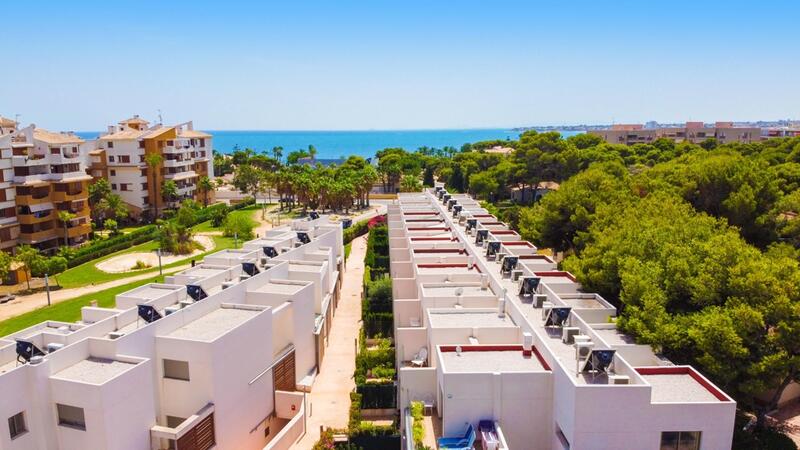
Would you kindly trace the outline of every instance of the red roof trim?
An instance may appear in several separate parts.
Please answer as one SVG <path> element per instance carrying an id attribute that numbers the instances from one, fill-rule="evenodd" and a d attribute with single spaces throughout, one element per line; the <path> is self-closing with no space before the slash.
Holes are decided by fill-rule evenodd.
<path id="1" fill-rule="evenodd" d="M 444 241 L 457 242 L 460 240 L 456 237 L 452 238 L 442 237 L 413 237 L 412 236 L 411 241 Z"/>
<path id="2" fill-rule="evenodd" d="M 661 366 L 657 367 L 639 367 L 634 369 L 641 375 L 690 375 L 695 381 L 706 389 L 720 401 L 732 402 L 733 400 L 709 381 L 700 375 L 695 369 L 690 366 Z"/>
<path id="3" fill-rule="evenodd" d="M 568 272 L 562 271 L 544 271 L 542 272 L 534 272 L 534 274 L 538 276 L 553 277 L 562 277 L 567 278 L 574 282 L 577 282 L 576 278 L 572 274 Z"/>
<path id="4" fill-rule="evenodd" d="M 438 215 L 439 213 L 435 211 L 430 211 L 428 212 L 405 212 L 402 214 L 407 215 Z"/>
<path id="5" fill-rule="evenodd" d="M 468 264 L 450 263 L 451 264 L 445 263 L 440 264 L 436 263 L 428 263 L 426 264 L 417 264 L 417 267 L 422 268 L 451 268 L 460 267 L 467 268 L 467 270 L 471 270 Z M 480 273 L 482 273 L 480 269 L 476 264 L 472 267 Z"/>
<path id="6" fill-rule="evenodd" d="M 507 246 L 525 246 L 530 248 L 534 248 L 535 246 L 529 242 L 527 241 L 504 241 L 503 240 L 502 245 Z"/>
<path id="7" fill-rule="evenodd" d="M 406 230 L 410 231 L 450 231 L 451 229 L 447 227 L 411 227 Z"/>
<path id="8" fill-rule="evenodd" d="M 548 256 L 546 255 L 541 255 L 535 254 L 537 255 L 519 255 L 518 258 L 521 259 L 527 259 L 544 260 L 553 263 L 555 262 Z"/>
<path id="9" fill-rule="evenodd" d="M 453 253 L 466 254 L 466 250 L 456 249 L 414 249 L 413 252 L 416 253 L 426 254 L 437 253 Z"/>
<path id="10" fill-rule="evenodd" d="M 519 234 L 512 230 L 500 230 L 492 231 L 490 230 L 493 235 L 517 235 Z"/>

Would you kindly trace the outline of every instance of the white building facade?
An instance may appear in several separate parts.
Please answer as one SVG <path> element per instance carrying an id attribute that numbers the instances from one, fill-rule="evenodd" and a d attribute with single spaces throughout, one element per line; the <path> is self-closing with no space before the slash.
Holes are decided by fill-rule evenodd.
<path id="1" fill-rule="evenodd" d="M 303 391 L 309 391 L 324 350 L 326 314 L 333 314 L 322 305 L 336 306 L 344 261 L 341 225 L 324 217 L 311 221 L 295 221 L 237 249 L 216 252 L 195 267 L 166 278 L 163 284 L 147 284 L 117 296 L 115 308 L 83 307 L 81 320 L 75 323 L 45 322 L 0 339 L 0 414 L 8 428 L 0 434 L 0 450 L 21 449 L 286 449 L 304 432 L 306 408 Z"/>
<path id="2" fill-rule="evenodd" d="M 388 213 L 400 406 L 404 411 L 412 400 L 424 402 L 445 437 L 460 437 L 467 432 L 488 427 L 503 438 L 497 448 L 528 449 L 727 449 L 731 448 L 736 403 L 691 366 L 677 366 L 615 328 L 616 309 L 599 295 L 584 291 L 571 273 L 559 271 L 554 262 L 464 194 L 448 194 L 441 185 L 422 194 L 401 194 Z M 414 448 L 407 438 L 403 448 Z"/>

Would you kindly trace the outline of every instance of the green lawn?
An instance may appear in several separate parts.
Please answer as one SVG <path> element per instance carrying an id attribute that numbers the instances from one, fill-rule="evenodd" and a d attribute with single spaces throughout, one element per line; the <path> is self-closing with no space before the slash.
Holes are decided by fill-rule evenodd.
<path id="1" fill-rule="evenodd" d="M 157 267 L 122 273 L 108 273 L 98 269 L 94 266 L 100 262 L 125 253 L 155 251 L 159 244 L 155 241 L 150 241 L 83 264 L 70 269 L 57 276 L 58 284 L 64 288 L 73 288 L 125 278 L 136 275 L 159 272 Z M 188 257 L 162 267 L 165 269 L 187 264 L 193 259 L 200 261 L 205 255 L 235 246 L 233 239 L 220 236 L 211 236 L 216 246 L 214 250 L 192 257 Z"/>
<path id="2" fill-rule="evenodd" d="M 89 305 L 91 301 L 96 300 L 101 307 L 115 307 L 115 297 L 119 294 L 150 282 L 163 282 L 163 278 L 156 274 L 152 279 L 140 280 L 127 284 L 88 294 L 58 303 L 48 307 L 43 307 L 4 321 L 0 322 L 0 336 L 5 336 L 47 320 L 72 322 L 80 320 L 81 308 Z"/>
<path id="3" fill-rule="evenodd" d="M 257 217 L 259 217 L 261 209 L 261 205 L 253 205 L 237 210 L 230 212 L 229 215 L 246 215 L 258 223 Z M 222 231 L 222 227 L 213 227 L 210 220 L 209 221 L 203 222 L 192 227 L 193 231 L 198 232 L 209 232 Z"/>
<path id="4" fill-rule="evenodd" d="M 351 252 L 352 246 L 352 242 L 349 242 L 344 246 L 345 260 L 347 260 Z"/>

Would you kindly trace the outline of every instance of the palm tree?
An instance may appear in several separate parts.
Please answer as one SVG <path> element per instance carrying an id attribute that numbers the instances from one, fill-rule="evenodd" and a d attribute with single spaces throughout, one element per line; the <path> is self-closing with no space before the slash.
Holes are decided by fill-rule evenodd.
<path id="1" fill-rule="evenodd" d="M 317 150 L 314 145 L 309 145 L 308 148 L 308 154 L 311 160 L 311 163 L 313 166 L 316 161 Z"/>
<path id="2" fill-rule="evenodd" d="M 73 219 L 77 217 L 77 215 L 69 211 L 63 210 L 58 212 L 58 219 L 62 222 L 64 229 L 64 245 L 67 246 L 68 244 L 68 222 Z"/>
<path id="3" fill-rule="evenodd" d="M 214 188 L 213 184 L 208 176 L 203 176 L 199 181 L 198 187 L 203 191 L 204 195 L 204 206 L 208 207 L 209 199 L 209 194 Z"/>
<path id="4" fill-rule="evenodd" d="M 167 180 L 162 183 L 161 189 L 161 195 L 163 200 L 168 203 L 173 201 L 177 196 L 177 192 L 178 188 L 174 180 Z"/>
<path id="5" fill-rule="evenodd" d="M 103 216 L 107 213 L 114 219 L 124 218 L 128 216 L 128 210 L 126 204 L 118 194 L 111 193 L 101 200 L 99 207 L 104 213 Z"/>
<path id="6" fill-rule="evenodd" d="M 156 153 L 151 153 L 145 156 L 145 160 L 152 174 L 152 185 L 154 190 L 153 201 L 154 211 L 154 215 L 153 220 L 156 220 L 158 217 L 158 202 L 159 200 L 157 178 L 157 171 L 163 162 L 163 158 L 160 154 Z"/>
<path id="7" fill-rule="evenodd" d="M 283 147 L 279 146 L 276 146 L 272 148 L 272 153 L 274 158 L 280 162 L 282 158 L 283 152 Z"/>

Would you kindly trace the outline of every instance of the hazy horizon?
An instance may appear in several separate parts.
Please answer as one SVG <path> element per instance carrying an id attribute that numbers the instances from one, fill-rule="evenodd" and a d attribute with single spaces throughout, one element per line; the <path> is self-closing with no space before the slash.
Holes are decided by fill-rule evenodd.
<path id="1" fill-rule="evenodd" d="M 135 5 L 100 2 L 12 2 L 3 8 L 9 20 L 0 33 L 8 45 L 3 54 L 9 65 L 0 84 L 0 114 L 52 130 L 98 130 L 134 114 L 155 122 L 160 110 L 165 124 L 193 120 L 197 129 L 303 131 L 440 130 L 648 122 L 777 120 L 797 117 L 800 94 L 791 82 L 800 75 L 800 63 L 794 43 L 800 36 L 794 21 L 800 11 L 798 3 L 767 1 L 754 6 L 749 2 L 673 2 L 669 4 L 573 2 L 569 6 L 523 2 L 488 3 L 471 0 L 454 5 L 414 1 L 398 5 L 369 2 L 330 3 L 192 2 L 163 3 L 145 0 Z"/>

